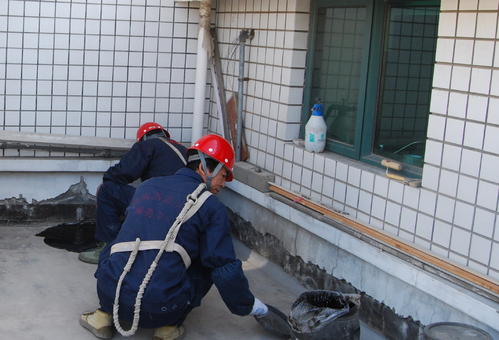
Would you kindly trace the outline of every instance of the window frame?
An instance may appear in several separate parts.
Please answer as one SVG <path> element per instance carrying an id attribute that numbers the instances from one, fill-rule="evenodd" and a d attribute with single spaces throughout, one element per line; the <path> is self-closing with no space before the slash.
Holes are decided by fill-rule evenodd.
<path id="1" fill-rule="evenodd" d="M 310 109 L 314 103 L 315 99 L 311 98 L 315 51 L 317 35 L 318 9 L 324 7 L 350 8 L 355 7 L 365 7 L 368 14 L 366 24 L 368 28 L 364 42 L 367 47 L 363 54 L 361 62 L 361 74 L 359 82 L 359 95 L 355 120 L 355 137 L 353 146 L 329 139 L 326 143 L 326 150 L 376 166 L 381 168 L 380 161 L 388 157 L 378 155 L 373 152 L 378 106 L 378 99 L 380 95 L 384 61 L 383 56 L 384 46 L 387 34 L 388 16 L 391 6 L 440 6 L 439 0 L 347 0 L 314 0 L 311 6 L 309 37 L 307 52 L 303 107 L 302 112 L 302 123 L 300 133 L 304 137 L 304 127 L 310 116 Z M 423 168 L 403 162 L 403 174 L 415 177 L 421 177 Z M 428 109 L 428 117 L 430 113 Z"/>

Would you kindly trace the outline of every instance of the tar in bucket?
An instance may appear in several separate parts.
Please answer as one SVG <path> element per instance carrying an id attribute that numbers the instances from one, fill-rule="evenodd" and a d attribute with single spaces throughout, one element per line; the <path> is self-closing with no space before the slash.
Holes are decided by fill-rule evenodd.
<path id="1" fill-rule="evenodd" d="M 332 339 L 357 340 L 360 336 L 360 325 L 358 315 L 358 304 L 352 301 L 351 296 L 344 295 L 336 291 L 320 290 L 306 292 L 300 295 L 298 299 L 293 303 L 288 320 L 293 335 L 296 339 L 305 340 L 321 340 Z"/>

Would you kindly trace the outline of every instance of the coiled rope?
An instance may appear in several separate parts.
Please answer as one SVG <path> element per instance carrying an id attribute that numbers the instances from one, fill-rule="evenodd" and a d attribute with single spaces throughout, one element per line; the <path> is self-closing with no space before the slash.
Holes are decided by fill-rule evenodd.
<path id="1" fill-rule="evenodd" d="M 186 197 L 186 203 L 170 228 L 165 238 L 162 243 L 157 255 L 151 264 L 139 288 L 135 301 L 132 326 L 129 330 L 124 330 L 121 325 L 119 319 L 119 299 L 122 283 L 126 275 L 130 270 L 135 260 L 138 253 L 141 240 L 137 237 L 135 241 L 135 246 L 121 274 L 117 284 L 115 297 L 113 307 L 113 320 L 115 328 L 121 335 L 126 337 L 134 335 L 137 331 L 140 317 L 140 311 L 142 298 L 147 285 L 151 278 L 165 249 L 176 236 L 176 231 L 186 219 L 186 216 L 193 205 L 195 205 L 198 199 L 198 195 L 207 187 L 202 182 L 193 192 Z"/>

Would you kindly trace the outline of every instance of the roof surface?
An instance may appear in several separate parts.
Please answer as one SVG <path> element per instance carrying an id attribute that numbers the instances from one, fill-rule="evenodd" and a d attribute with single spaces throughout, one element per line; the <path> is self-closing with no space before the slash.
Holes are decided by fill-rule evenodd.
<path id="1" fill-rule="evenodd" d="M 55 223 L 42 223 L 34 225 L 20 225 L 0 226 L 0 294 L 2 302 L 0 306 L 0 328 L 1 338 L 21 340 L 26 339 L 52 340 L 65 339 L 77 340 L 82 339 L 96 339 L 93 335 L 79 325 L 78 321 L 79 315 L 84 312 L 93 310 L 99 305 L 95 289 L 96 281 L 93 274 L 97 266 L 79 262 L 77 253 L 50 247 L 43 242 L 43 238 L 34 235 Z M 278 339 L 265 332 L 252 317 L 241 317 L 231 314 L 222 301 L 216 289 L 212 288 L 203 302 L 202 306 L 193 310 L 184 323 L 186 330 L 185 340 L 228 339 Z M 238 257 L 241 259 L 252 290 L 256 296 L 266 303 L 276 306 L 288 315 L 291 305 L 305 289 L 295 279 L 284 273 L 282 269 L 239 243 L 235 242 Z M 149 329 L 140 329 L 132 339 L 151 339 L 153 331 Z M 362 327 L 361 339 L 368 340 L 383 339 L 371 331 Z M 126 339 L 116 334 L 115 339 Z"/>

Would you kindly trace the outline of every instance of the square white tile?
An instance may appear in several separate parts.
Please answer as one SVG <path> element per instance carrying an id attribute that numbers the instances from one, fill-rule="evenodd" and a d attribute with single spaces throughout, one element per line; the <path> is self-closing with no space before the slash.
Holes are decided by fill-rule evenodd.
<path id="1" fill-rule="evenodd" d="M 428 164 L 425 164 L 423 168 L 422 182 L 422 186 L 429 189 L 433 190 L 437 190 L 438 186 L 440 173 L 440 169 L 437 167 L 432 166 Z"/>
<path id="2" fill-rule="evenodd" d="M 334 194 L 333 194 L 336 185 L 335 180 L 328 176 L 324 176 L 323 179 L 322 191 L 321 191 L 323 195 L 328 197 L 329 198 L 333 198 Z"/>
<path id="3" fill-rule="evenodd" d="M 489 41 L 475 40 L 475 46 L 473 58 L 473 64 L 481 66 L 493 66 L 494 45 L 494 41 Z"/>
<path id="4" fill-rule="evenodd" d="M 361 170 L 353 166 L 349 166 L 348 173 L 348 179 L 347 181 L 348 183 L 358 187 L 360 184 L 360 182 Z"/>
<path id="5" fill-rule="evenodd" d="M 476 28 L 476 38 L 491 39 L 495 38 L 496 33 L 497 17 L 497 12 L 493 13 L 486 12 L 482 13 L 478 13 Z"/>
<path id="6" fill-rule="evenodd" d="M 457 14 L 454 12 L 441 12 L 439 17 L 438 34 L 439 37 L 452 37 L 456 36 L 456 26 Z"/>
<path id="7" fill-rule="evenodd" d="M 485 94 L 483 95 L 488 95 L 489 91 L 489 86 L 492 73 L 490 69 L 485 69 L 473 67 L 472 69 L 471 78 L 470 91 L 476 93 Z"/>
<path id="8" fill-rule="evenodd" d="M 486 151 L 488 151 L 495 154 L 499 154 L 499 127 L 492 126 L 488 125 L 485 129 L 484 147 L 482 148 Z"/>
<path id="9" fill-rule="evenodd" d="M 385 217 L 385 221 L 393 225 L 398 226 L 400 223 L 400 219 L 401 207 L 400 205 L 390 201 L 387 201 L 386 206 Z"/>
<path id="10" fill-rule="evenodd" d="M 440 175 L 439 188 L 439 192 L 443 193 L 450 196 L 455 196 L 457 191 L 458 178 L 458 174 L 455 172 L 442 169 Z"/>
<path id="11" fill-rule="evenodd" d="M 427 140 L 426 145 L 424 159 L 425 163 L 427 163 L 438 166 L 441 164 L 442 150 L 442 143 L 437 141 L 431 140 Z"/>
<path id="12" fill-rule="evenodd" d="M 471 238 L 470 257 L 472 259 L 483 264 L 488 264 L 489 261 L 492 242 L 489 240 L 480 236 L 473 234 Z"/>
<path id="13" fill-rule="evenodd" d="M 452 71 L 451 83 L 450 88 L 453 89 L 461 91 L 468 91 L 469 89 L 469 85 L 471 74 L 471 67 L 465 66 L 453 66 Z"/>
<path id="14" fill-rule="evenodd" d="M 415 210 L 409 209 L 405 207 L 402 207 L 401 214 L 401 216 L 400 227 L 410 233 L 413 234 L 415 233 L 416 221 L 417 213 Z"/>
<path id="15" fill-rule="evenodd" d="M 483 181 L 479 181 L 478 185 L 477 204 L 482 207 L 484 207 L 491 210 L 496 211 L 497 207 L 497 203 L 499 190 L 499 185 Z"/>
<path id="16" fill-rule="evenodd" d="M 462 148 L 449 144 L 445 144 L 443 148 L 443 153 L 442 166 L 445 168 L 450 169 L 455 171 L 459 171 L 459 169 L 461 161 L 461 154 Z"/>
<path id="17" fill-rule="evenodd" d="M 436 49 L 435 60 L 437 62 L 446 62 L 451 63 L 453 59 L 453 54 L 455 39 L 439 38 L 437 41 L 437 45 Z"/>
<path id="18" fill-rule="evenodd" d="M 470 64 L 472 63 L 473 51 L 474 41 L 471 39 L 457 39 L 455 42 L 454 59 L 454 63 L 463 64 Z"/>
<path id="19" fill-rule="evenodd" d="M 475 203 L 478 182 L 476 178 L 470 177 L 463 175 L 459 175 L 459 182 L 457 194 L 457 198 L 472 204 Z"/>
<path id="20" fill-rule="evenodd" d="M 381 198 L 377 196 L 373 196 L 372 202 L 371 215 L 381 220 L 384 220 L 385 216 L 385 214 L 386 200 Z"/>
<path id="21" fill-rule="evenodd" d="M 333 195 L 334 200 L 344 203 L 345 202 L 346 194 L 346 184 L 343 182 L 339 181 L 335 181 L 334 190 L 334 197 Z"/>
<path id="22" fill-rule="evenodd" d="M 462 255 L 467 256 L 469 252 L 469 249 L 471 237 L 471 233 L 465 230 L 463 230 L 459 228 L 454 227 L 452 230 L 452 235 L 450 249 Z"/>
<path id="23" fill-rule="evenodd" d="M 347 185 L 346 199 L 345 200 L 346 204 L 353 208 L 357 209 L 358 205 L 359 193 L 359 189 L 350 185 Z"/>
<path id="24" fill-rule="evenodd" d="M 473 232 L 489 238 L 492 238 L 494 231 L 494 224 L 496 216 L 493 212 L 480 208 L 476 208 L 473 226 Z"/>
<path id="25" fill-rule="evenodd" d="M 448 115 L 453 116 L 459 118 L 464 118 L 466 114 L 466 110 L 468 98 L 468 95 L 463 93 L 457 92 L 450 92 L 449 99 Z"/>
<path id="26" fill-rule="evenodd" d="M 461 37 L 474 37 L 475 33 L 476 13 L 464 12 L 460 12 L 462 13 L 458 13 L 458 19 L 456 32 L 456 36 Z"/>
<path id="27" fill-rule="evenodd" d="M 371 193 L 363 190 L 360 190 L 359 195 L 358 209 L 366 213 L 366 214 L 370 214 L 371 210 L 372 197 L 373 197 Z"/>
<path id="28" fill-rule="evenodd" d="M 439 220 L 435 220 L 433 233 L 433 237 L 432 241 L 437 244 L 445 248 L 449 248 L 450 243 L 450 239 L 452 227 L 450 224 L 443 222 Z"/>
<path id="29" fill-rule="evenodd" d="M 480 152 L 468 149 L 463 149 L 461 157 L 462 157 L 460 171 L 464 174 L 470 175 L 471 176 L 478 177 L 480 169 L 481 156 Z"/>
<path id="30" fill-rule="evenodd" d="M 434 114 L 430 114 L 428 120 L 428 125 L 427 136 L 428 138 L 432 138 L 438 140 L 443 140 L 445 129 L 445 117 L 438 115 Z"/>
<path id="31" fill-rule="evenodd" d="M 388 187 L 388 180 L 385 176 L 377 175 L 375 176 L 374 187 L 374 193 L 375 193 L 383 197 L 387 197 Z"/>
<path id="32" fill-rule="evenodd" d="M 455 208 L 455 199 L 442 195 L 438 195 L 437 198 L 437 205 L 436 212 L 435 216 L 448 222 L 452 222 Z"/>
<path id="33" fill-rule="evenodd" d="M 454 224 L 459 226 L 467 230 L 471 230 L 473 225 L 474 211 L 474 206 L 463 202 L 459 200 L 456 200 L 456 204 L 454 218 Z"/>
<path id="34" fill-rule="evenodd" d="M 484 153 L 482 156 L 482 161 L 480 171 L 480 178 L 496 183 L 499 183 L 499 156 Z"/>
<path id="35" fill-rule="evenodd" d="M 433 86 L 438 88 L 442 88 L 446 89 L 449 88 L 451 76 L 452 68 L 450 65 L 444 64 L 435 64 L 434 68 L 433 81 Z"/>
<path id="36" fill-rule="evenodd" d="M 446 121 L 445 136 L 445 140 L 456 144 L 461 144 L 463 140 L 464 128 L 464 121 L 456 119 L 450 118 L 449 117 Z"/>

